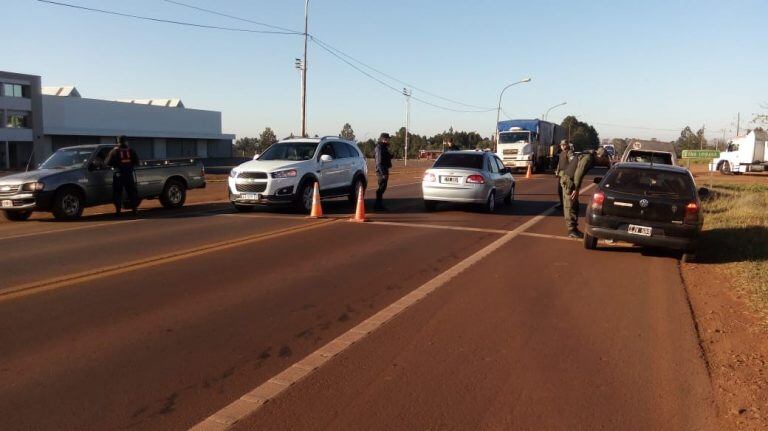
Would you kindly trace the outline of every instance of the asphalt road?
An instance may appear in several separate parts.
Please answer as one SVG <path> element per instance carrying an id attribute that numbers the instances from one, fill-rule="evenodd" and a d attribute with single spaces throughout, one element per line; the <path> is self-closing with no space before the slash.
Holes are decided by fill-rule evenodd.
<path id="1" fill-rule="evenodd" d="M 175 211 L 148 210 L 135 220 L 92 215 L 74 224 L 44 220 L 0 225 L 0 428 L 4 430 L 53 429 L 92 430 L 116 429 L 181 430 L 194 426 L 340 335 L 514 231 L 519 234 L 360 341 L 235 425 L 238 429 L 713 429 L 711 386 L 674 256 L 621 247 L 595 252 L 586 252 L 578 241 L 567 240 L 561 215 L 540 216 L 555 202 L 553 178 L 519 179 L 515 205 L 487 215 L 462 206 L 446 206 L 433 213 L 423 212 L 417 174 L 398 176 L 387 195 L 390 213 L 368 213 L 374 223 L 358 224 L 345 221 L 354 209 L 345 201 L 324 202 L 329 219 L 318 221 L 277 209 L 237 215 L 225 204 L 198 205 Z"/>

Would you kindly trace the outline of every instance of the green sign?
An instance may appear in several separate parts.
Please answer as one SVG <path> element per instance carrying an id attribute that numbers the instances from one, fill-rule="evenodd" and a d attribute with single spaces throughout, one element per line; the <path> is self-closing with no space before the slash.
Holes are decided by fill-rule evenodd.
<path id="1" fill-rule="evenodd" d="M 716 150 L 682 150 L 682 159 L 707 159 L 716 158 L 720 156 L 720 151 Z"/>

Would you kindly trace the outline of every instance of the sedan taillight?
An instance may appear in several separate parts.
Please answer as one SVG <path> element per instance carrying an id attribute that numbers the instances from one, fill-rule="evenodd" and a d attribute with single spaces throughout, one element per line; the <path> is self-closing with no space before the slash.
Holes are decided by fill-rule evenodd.
<path id="1" fill-rule="evenodd" d="M 485 182 L 484 177 L 481 175 L 471 175 L 467 177 L 466 183 L 477 184 L 484 184 Z"/>
<path id="2" fill-rule="evenodd" d="M 591 203 L 591 209 L 593 213 L 599 214 L 602 212 L 603 204 L 605 200 L 605 194 L 602 192 L 598 192 L 593 195 Z"/>
<path id="3" fill-rule="evenodd" d="M 432 173 L 428 173 L 430 172 L 424 174 L 423 181 L 426 182 L 435 182 L 436 180 L 436 176 Z"/>
<path id="4" fill-rule="evenodd" d="M 692 202 L 686 205 L 685 211 L 684 224 L 697 224 L 698 222 L 699 206 L 696 202 Z"/>

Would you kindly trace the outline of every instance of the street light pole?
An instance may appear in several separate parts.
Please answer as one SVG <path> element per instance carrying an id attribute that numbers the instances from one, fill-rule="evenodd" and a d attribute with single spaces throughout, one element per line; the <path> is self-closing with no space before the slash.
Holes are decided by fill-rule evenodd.
<path id="1" fill-rule="evenodd" d="M 407 166 L 408 152 L 408 142 L 409 144 L 408 135 L 410 127 L 410 99 L 412 91 L 406 88 L 403 88 L 403 94 L 406 98 L 406 121 L 404 143 L 405 152 L 404 155 L 404 165 Z"/>
<path id="2" fill-rule="evenodd" d="M 567 104 L 567 102 L 562 102 L 562 103 L 555 105 L 549 108 L 546 112 L 542 117 L 542 119 L 546 121 L 548 117 L 549 112 L 554 109 L 556 108 Z"/>
<path id="3" fill-rule="evenodd" d="M 301 112 L 301 136 L 306 138 L 306 99 L 307 77 L 307 58 L 308 36 L 308 6 L 309 0 L 305 0 L 305 20 L 304 43 L 304 53 L 302 67 L 302 83 Z"/>
<path id="4" fill-rule="evenodd" d="M 498 147 L 499 134 L 498 125 L 500 117 L 501 105 L 502 97 L 505 91 L 509 88 L 515 85 L 522 83 L 526 83 L 531 81 L 531 78 L 526 78 L 517 82 L 510 84 L 503 88 L 501 92 L 500 92 L 497 109 L 497 115 L 496 122 L 497 124 L 495 128 L 496 130 L 496 144 Z"/>

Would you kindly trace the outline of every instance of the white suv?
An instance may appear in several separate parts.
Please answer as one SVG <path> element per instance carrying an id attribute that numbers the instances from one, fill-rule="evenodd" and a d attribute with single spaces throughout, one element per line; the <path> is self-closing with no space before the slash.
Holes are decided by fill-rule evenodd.
<path id="1" fill-rule="evenodd" d="M 355 143 L 336 137 L 324 137 L 319 139 L 301 138 L 283 140 L 274 144 L 254 160 L 242 164 L 233 169 L 228 180 L 229 198 L 237 210 L 246 211 L 258 205 L 279 204 L 292 204 L 302 211 L 307 212 L 311 211 L 314 183 L 319 182 L 321 197 L 325 198 L 346 196 L 355 204 L 360 188 L 366 189 L 367 167 L 365 159 Z"/>

